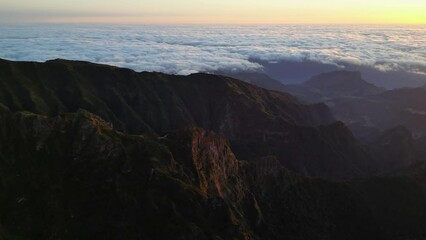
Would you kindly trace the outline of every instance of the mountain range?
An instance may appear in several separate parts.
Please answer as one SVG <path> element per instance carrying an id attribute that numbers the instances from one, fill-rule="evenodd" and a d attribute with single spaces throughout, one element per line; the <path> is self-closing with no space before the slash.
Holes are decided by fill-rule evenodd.
<path id="1" fill-rule="evenodd" d="M 201 73 L 183 76 L 143 72 L 92 63 L 57 59 L 43 63 L 0 60 L 0 239 L 374 239 L 401 239 L 424 238 L 426 234 L 426 182 L 422 142 L 407 129 L 400 127 L 378 134 L 376 140 L 368 143 L 359 141 L 338 117 L 329 103 L 309 103 L 282 91 L 272 91 L 229 77 Z M 366 89 L 338 87 L 336 91 L 328 91 L 329 86 L 320 91 L 322 96 L 332 94 L 331 99 L 355 94 L 367 99 L 374 95 L 392 99 L 392 93 L 366 83 Z M 322 75 L 305 84 L 318 89 L 323 85 Z M 354 84 L 362 84 L 359 74 L 351 73 Z M 407 94 L 406 105 L 417 99 L 411 94 Z M 342 72 L 324 76 L 339 80 Z"/>
<path id="2" fill-rule="evenodd" d="M 252 61 L 260 64 L 263 68 L 263 73 L 273 79 L 275 79 L 286 85 L 291 84 L 301 84 L 313 76 L 328 72 L 339 71 L 351 71 L 360 72 L 367 81 L 377 86 L 385 88 L 389 90 L 405 87 L 409 87 L 413 88 L 423 86 L 426 82 L 425 76 L 424 74 L 426 70 L 424 66 L 416 66 L 417 71 L 409 71 L 393 67 L 385 67 L 385 70 L 379 68 L 376 66 L 386 66 L 387 62 L 377 62 L 373 65 L 369 65 L 345 62 L 323 63 L 302 58 L 296 61 L 292 60 L 268 61 L 256 59 L 252 59 Z"/>
<path id="3" fill-rule="evenodd" d="M 290 93 L 296 97 L 301 101 L 308 104 L 319 103 L 325 103 L 330 109 L 335 119 L 344 122 L 354 133 L 357 138 L 363 142 L 370 142 L 374 141 L 382 134 L 386 131 L 402 125 L 412 132 L 414 138 L 418 139 L 423 138 L 426 131 L 425 118 L 426 89 L 422 87 L 411 88 L 407 87 L 388 90 L 377 86 L 363 79 L 360 72 L 346 71 L 334 71 L 334 72 L 322 73 L 314 76 L 302 83 L 298 84 L 291 84 L 276 86 L 270 84 L 272 78 L 262 77 L 260 82 L 252 82 L 259 86 L 270 90 Z M 237 78 L 246 81 L 238 74 L 232 75 Z"/>

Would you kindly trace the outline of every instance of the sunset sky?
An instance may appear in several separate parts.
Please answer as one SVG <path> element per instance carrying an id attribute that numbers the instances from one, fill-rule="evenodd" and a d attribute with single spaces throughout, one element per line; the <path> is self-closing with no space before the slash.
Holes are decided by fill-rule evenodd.
<path id="1" fill-rule="evenodd" d="M 46 0 L 0 0 L 0 23 L 64 22 L 120 23 L 169 24 L 201 24 L 205 23 L 214 24 L 310 24 L 426 24 L 426 0 L 421 0 L 304 0 L 214 0 L 124 0 L 118 1 L 114 0 L 72 0 L 68 1 Z"/>

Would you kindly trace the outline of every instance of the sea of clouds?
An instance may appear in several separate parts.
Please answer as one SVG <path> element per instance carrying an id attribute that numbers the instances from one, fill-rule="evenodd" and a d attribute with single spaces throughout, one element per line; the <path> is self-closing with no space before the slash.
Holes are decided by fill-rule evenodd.
<path id="1" fill-rule="evenodd" d="M 238 70 L 261 70 L 262 66 L 256 60 L 275 62 L 282 60 L 301 61 L 313 61 L 338 65 L 345 63 L 372 66 L 382 71 L 401 70 L 426 74 L 426 26 L 305 26 L 301 25 L 253 26 L 157 26 L 137 25 L 125 26 L 115 25 L 35 24 L 33 25 L 0 25 L 0 58 L 12 60 L 35 61 L 43 61 L 58 58 L 96 62 L 131 68 L 138 71 L 157 71 L 176 74 L 186 74 L 202 71 L 206 72 Z"/>

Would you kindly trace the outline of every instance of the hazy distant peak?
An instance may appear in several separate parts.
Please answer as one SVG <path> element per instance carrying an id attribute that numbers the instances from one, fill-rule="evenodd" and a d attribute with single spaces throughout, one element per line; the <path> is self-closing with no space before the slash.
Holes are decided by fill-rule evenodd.
<path id="1" fill-rule="evenodd" d="M 356 71 L 334 71 L 332 72 L 324 73 L 317 75 L 313 77 L 309 80 L 304 83 L 304 85 L 314 89 L 323 95 L 330 97 L 345 96 L 361 96 L 372 95 L 380 93 L 384 91 L 384 89 L 367 82 L 363 79 L 360 72 Z"/>
<path id="2" fill-rule="evenodd" d="M 311 85 L 327 84 L 331 84 L 344 83 L 348 83 L 349 81 L 354 82 L 360 82 L 368 84 L 370 84 L 363 80 L 360 72 L 358 71 L 349 71 L 344 70 L 340 71 L 335 71 L 324 73 L 322 73 L 312 77 L 312 78 L 304 83 Z"/>

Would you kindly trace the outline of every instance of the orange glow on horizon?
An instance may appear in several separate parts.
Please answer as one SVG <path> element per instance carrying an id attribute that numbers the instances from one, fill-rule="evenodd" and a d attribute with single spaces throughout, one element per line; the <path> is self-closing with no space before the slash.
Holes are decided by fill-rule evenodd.
<path id="1" fill-rule="evenodd" d="M 337 9 L 331 13 L 326 15 L 321 12 L 317 12 L 316 9 L 297 9 L 291 12 L 281 14 L 278 11 L 272 12 L 269 15 L 263 12 L 250 12 L 234 16 L 229 16 L 225 14 L 221 15 L 205 16 L 175 16 L 171 17 L 161 16 L 149 16 L 145 17 L 136 15 L 128 16 L 107 16 L 85 17 L 61 17 L 44 19 L 45 22 L 56 23 L 99 23 L 122 24 L 385 24 L 389 25 L 396 24 L 426 24 L 426 9 L 398 12 L 391 10 L 383 10 L 379 11 L 371 10 L 359 10 L 356 14 L 351 11 L 341 9 Z M 300 15 L 303 11 L 303 17 Z"/>
<path id="2" fill-rule="evenodd" d="M 0 4 L 0 22 L 18 22 L 83 23 L 138 24 L 426 24 L 426 0 L 339 0 L 306 0 L 302 1 L 290 0 L 217 0 L 213 1 L 197 0 L 148 0 L 144 1 L 124 0 L 119 2 L 110 0 L 75 0 L 75 2 L 58 2 L 51 0 L 41 0 L 35 4 L 31 2 L 24 4 L 27 0 L 3 0 Z"/>

